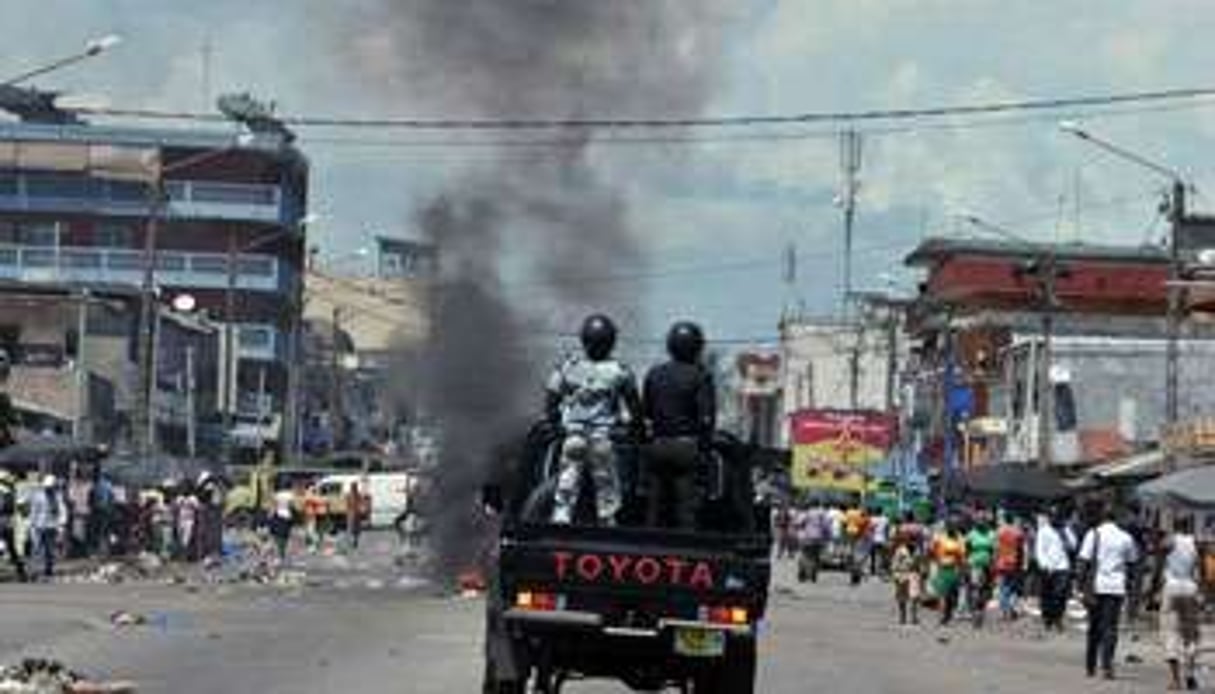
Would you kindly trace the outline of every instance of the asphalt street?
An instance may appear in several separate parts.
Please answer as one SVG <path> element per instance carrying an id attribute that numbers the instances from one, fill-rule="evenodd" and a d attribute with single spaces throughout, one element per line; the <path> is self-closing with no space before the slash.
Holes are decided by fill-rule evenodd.
<path id="1" fill-rule="evenodd" d="M 302 585 L 286 586 L 118 584 L 0 585 L 0 662 L 11 662 L 24 655 L 51 656 L 92 675 L 136 680 L 141 691 L 178 694 L 224 692 L 307 692 L 444 694 L 479 691 L 481 600 L 438 594 L 431 588 L 403 578 L 384 537 L 349 559 L 313 558 L 303 567 L 309 579 Z M 1153 637 L 1124 642 L 1121 657 L 1132 656 L 1114 683 L 1085 679 L 1081 665 L 1083 644 L 1078 625 L 1068 634 L 1044 639 L 1031 619 L 974 632 L 968 625 L 936 628 L 930 612 L 921 628 L 894 625 L 888 586 L 875 580 L 852 589 L 841 575 L 827 575 L 819 585 L 794 585 L 787 564 L 778 569 L 770 615 L 762 638 L 761 693 L 851 692 L 1155 692 L 1164 689 L 1164 672 Z M 109 616 L 120 609 L 146 616 L 148 624 L 115 628 Z M 567 691 L 591 693 L 625 692 L 618 684 L 573 683 Z"/>

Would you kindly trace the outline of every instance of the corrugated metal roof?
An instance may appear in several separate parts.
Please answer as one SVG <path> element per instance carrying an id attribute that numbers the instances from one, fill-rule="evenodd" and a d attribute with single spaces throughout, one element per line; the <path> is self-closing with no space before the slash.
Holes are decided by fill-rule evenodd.
<path id="1" fill-rule="evenodd" d="M 0 140 L 30 142 L 69 142 L 85 144 L 100 144 L 218 149 L 232 146 L 238 132 L 234 124 L 228 129 L 162 128 L 102 125 L 98 124 L 68 124 L 64 125 L 0 121 Z M 259 133 L 246 144 L 240 145 L 244 149 L 253 149 L 273 153 L 285 149 L 296 149 L 283 141 L 283 137 L 270 133 Z"/>
<path id="2" fill-rule="evenodd" d="M 1008 241 L 962 238 L 934 237 L 925 240 L 905 258 L 904 264 L 911 266 L 924 265 L 948 256 L 963 255 L 1005 258 L 1025 258 L 1044 254 L 1053 250 L 1059 259 L 1158 264 L 1166 264 L 1169 260 L 1167 250 L 1157 246 L 1131 246 L 1083 243 L 1078 242 L 1058 244 L 1031 242 L 1019 243 Z"/>

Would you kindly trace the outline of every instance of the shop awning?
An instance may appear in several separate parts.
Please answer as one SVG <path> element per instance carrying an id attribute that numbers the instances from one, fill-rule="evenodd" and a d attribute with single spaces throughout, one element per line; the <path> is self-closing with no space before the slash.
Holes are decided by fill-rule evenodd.
<path id="1" fill-rule="evenodd" d="M 1157 476 L 1165 471 L 1166 455 L 1164 451 L 1156 449 L 1122 457 L 1100 465 L 1095 466 L 1087 471 L 1088 476 L 1099 481 L 1112 482 L 1141 480 Z"/>
<path id="2" fill-rule="evenodd" d="M 1138 494 L 1143 501 L 1166 505 L 1174 505 L 1192 509 L 1215 509 L 1215 466 L 1205 465 L 1169 474 L 1138 486 Z"/>

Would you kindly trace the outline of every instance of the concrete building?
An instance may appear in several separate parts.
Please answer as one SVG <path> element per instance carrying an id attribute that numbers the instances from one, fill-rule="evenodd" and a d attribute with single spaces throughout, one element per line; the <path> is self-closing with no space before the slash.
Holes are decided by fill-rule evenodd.
<path id="1" fill-rule="evenodd" d="M 808 319 L 788 319 L 781 326 L 782 389 L 782 411 L 785 418 L 802 409 L 887 410 L 895 405 L 892 401 L 903 346 L 896 333 L 894 339 L 884 323 L 868 320 L 846 321 L 838 318 Z M 789 426 L 781 426 L 781 445 L 788 445 Z"/>
<path id="2" fill-rule="evenodd" d="M 930 238 L 908 256 L 907 264 L 927 269 L 920 298 L 908 313 L 914 347 L 911 368 L 914 404 L 912 422 L 925 443 L 924 458 L 938 465 L 976 465 L 995 462 L 1023 462 L 1039 460 L 1039 382 L 1047 372 L 1054 406 L 1051 462 L 1062 466 L 1098 462 L 1156 443 L 1165 414 L 1165 323 L 1168 252 L 1156 247 L 1128 247 L 1070 244 L 1058 246 Z M 1215 352 L 1215 325 L 1191 319 L 1184 328 L 1180 362 L 1182 418 L 1215 411 L 1215 391 L 1205 383 Z M 1026 269 L 1049 253 L 1066 272 L 1056 280 L 1052 357 L 1043 371 L 1043 288 Z"/>
<path id="3" fill-rule="evenodd" d="M 76 411 L 71 404 L 89 401 L 75 392 L 97 377 L 110 385 L 116 419 L 130 421 L 138 404 L 139 365 L 149 363 L 138 355 L 139 304 L 150 247 L 155 261 L 153 279 L 160 315 L 169 315 L 169 303 L 185 294 L 193 299 L 193 318 L 168 318 L 168 324 L 199 335 L 224 334 L 224 325 L 232 325 L 232 345 L 176 340 L 170 326 L 157 338 L 154 414 L 166 421 L 182 408 L 164 405 L 167 383 L 179 383 L 190 343 L 192 366 L 200 373 L 190 380 L 213 398 L 212 408 L 227 412 L 271 412 L 286 417 L 304 262 L 304 215 L 307 203 L 308 165 L 285 131 L 260 129 L 242 138 L 232 132 L 16 121 L 0 123 L 0 283 L 0 339 L 22 357 L 21 371 L 9 384 L 13 399 L 38 404 L 70 421 L 102 417 Z M 59 379 L 66 395 L 43 397 L 53 376 L 24 370 L 55 369 L 82 343 L 85 357 L 77 378 Z M 216 439 L 222 418 L 196 415 Z M 36 310 L 29 303 L 35 290 L 44 294 Z M 89 304 L 84 321 L 77 315 L 80 304 Z M 58 351 L 65 359 L 33 357 Z M 163 203 L 156 203 L 156 189 L 163 189 Z"/>
<path id="4" fill-rule="evenodd" d="M 307 452 L 379 446 L 394 438 L 394 430 L 415 406 L 405 378 L 410 353 L 422 347 L 429 332 L 429 284 L 438 265 L 434 246 L 381 238 L 376 277 L 341 276 L 314 267 L 306 277 L 304 353 L 306 367 L 301 402 L 304 418 L 301 446 Z"/>

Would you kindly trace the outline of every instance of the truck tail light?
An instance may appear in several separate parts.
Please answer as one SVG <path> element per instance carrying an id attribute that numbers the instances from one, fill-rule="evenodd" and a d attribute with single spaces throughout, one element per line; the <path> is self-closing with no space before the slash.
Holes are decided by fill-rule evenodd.
<path id="1" fill-rule="evenodd" d="M 744 607 L 720 607 L 702 607 L 700 610 L 700 620 L 714 624 L 735 625 L 747 625 L 749 618 L 749 611 Z"/>
<path id="2" fill-rule="evenodd" d="M 553 593 L 526 591 L 519 591 L 516 595 L 516 607 L 523 609 L 539 611 L 553 611 L 563 609 L 565 601 L 564 596 Z"/>

